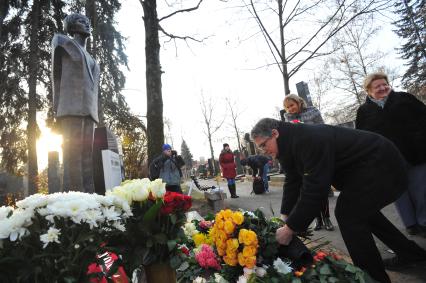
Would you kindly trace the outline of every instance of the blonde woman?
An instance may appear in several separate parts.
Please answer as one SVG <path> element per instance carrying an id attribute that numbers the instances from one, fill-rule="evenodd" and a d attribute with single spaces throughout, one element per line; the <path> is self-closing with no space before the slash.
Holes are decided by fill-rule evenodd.
<path id="1" fill-rule="evenodd" d="M 312 106 L 306 106 L 306 102 L 302 98 L 297 95 L 293 94 L 288 94 L 285 98 L 283 102 L 285 111 L 284 117 L 286 122 L 296 123 L 315 124 L 324 124 L 324 122 L 320 112 L 318 109 Z M 329 206 L 328 198 L 322 206 L 320 214 L 315 218 L 314 230 L 320 230 L 324 227 L 326 230 L 331 231 L 335 229 L 330 219 Z"/>
<path id="2" fill-rule="evenodd" d="M 320 112 L 318 109 L 312 106 L 307 106 L 305 101 L 297 95 L 293 94 L 288 94 L 283 101 L 283 105 L 286 112 L 284 116 L 286 122 L 301 122 L 307 124 L 324 124 L 324 122 Z"/>

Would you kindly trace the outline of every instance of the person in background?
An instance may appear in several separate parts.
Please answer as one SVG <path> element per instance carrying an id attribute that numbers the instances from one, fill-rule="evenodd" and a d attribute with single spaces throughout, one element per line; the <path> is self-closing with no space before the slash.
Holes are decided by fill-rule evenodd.
<path id="1" fill-rule="evenodd" d="M 252 173 L 253 178 L 262 178 L 264 184 L 265 192 L 269 194 L 269 190 L 268 177 L 267 175 L 269 171 L 269 161 L 270 161 L 268 157 L 261 155 L 253 155 L 241 160 L 240 163 L 243 166 L 250 166 L 253 172 Z"/>
<path id="2" fill-rule="evenodd" d="M 401 152 L 410 167 L 408 172 L 409 178 L 408 188 L 405 192 L 395 203 L 399 213 L 409 235 L 419 234 L 426 238 L 426 122 L 426 106 L 412 95 L 405 92 L 395 92 L 389 85 L 389 81 L 387 75 L 383 73 L 373 73 L 365 78 L 364 87 L 368 95 L 364 104 L 360 106 L 357 112 L 356 123 L 356 128 L 374 132 L 382 135 L 392 141 Z"/>
<path id="3" fill-rule="evenodd" d="M 285 224 L 276 231 L 276 239 L 282 245 L 289 245 L 296 233 L 305 231 L 320 209 L 331 185 L 340 191 L 336 204 L 335 213 L 343 239 L 354 264 L 365 270 L 376 280 L 382 283 L 391 283 L 390 279 L 384 268 L 393 269 L 426 262 L 426 251 L 399 231 L 382 213 L 381 209 L 393 202 L 403 194 L 408 182 L 407 169 L 403 156 L 391 141 L 375 133 L 327 125 L 292 124 L 264 117 L 255 125 L 251 132 L 251 136 L 258 148 L 266 154 L 278 159 L 282 165 L 285 173 L 281 211 Z M 373 234 L 395 252 L 395 257 L 383 260 L 373 238 Z"/>
<path id="4" fill-rule="evenodd" d="M 230 149 L 229 144 L 225 143 L 224 145 L 223 143 L 223 149 L 219 157 L 219 161 L 222 173 L 222 176 L 227 179 L 228 187 L 229 191 L 231 195 L 231 198 L 236 198 L 240 197 L 236 194 L 236 186 L 235 182 L 236 172 L 236 164 L 234 159 L 234 155 Z"/>
<path id="5" fill-rule="evenodd" d="M 166 183 L 166 190 L 174 192 L 182 193 L 180 185 L 182 176 L 181 167 L 185 165 L 183 158 L 179 155 L 172 148 L 169 144 L 164 144 L 162 147 L 163 152 L 151 162 L 150 167 L 150 179 L 153 180 L 160 178 Z"/>
<path id="6" fill-rule="evenodd" d="M 294 94 L 290 94 L 285 97 L 283 104 L 284 108 L 286 112 L 284 116 L 286 122 L 294 123 L 317 124 L 324 124 L 324 122 L 320 112 L 318 109 L 312 106 L 307 107 L 304 99 Z M 326 199 L 319 214 L 315 219 L 314 230 L 321 230 L 324 226 L 326 230 L 331 231 L 335 229 L 330 219 L 329 207 L 329 203 L 328 199 Z M 330 187 L 329 196 L 331 191 L 332 192 Z"/>
<path id="7" fill-rule="evenodd" d="M 284 118 L 286 122 L 299 122 L 309 124 L 324 124 L 324 122 L 320 112 L 318 109 L 312 106 L 307 106 L 304 99 L 295 94 L 290 94 L 285 97 L 283 102 L 283 106 L 286 112 L 284 114 Z"/>

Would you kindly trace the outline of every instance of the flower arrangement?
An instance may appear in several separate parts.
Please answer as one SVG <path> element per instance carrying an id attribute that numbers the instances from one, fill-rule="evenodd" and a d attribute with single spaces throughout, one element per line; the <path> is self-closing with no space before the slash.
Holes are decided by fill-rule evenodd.
<path id="1" fill-rule="evenodd" d="M 118 247 L 117 252 L 123 255 L 123 264 L 127 274 L 132 274 L 132 272 L 141 266 L 148 266 L 157 263 L 167 263 L 173 267 L 177 267 L 181 264 L 182 256 L 182 252 L 178 245 L 185 236 L 184 232 L 181 228 L 186 221 L 185 212 L 192 206 L 191 197 L 173 192 L 166 192 L 165 185 L 160 178 L 152 181 L 146 178 L 126 181 L 119 186 L 114 188 L 107 194 L 119 197 L 126 201 L 131 208 L 133 217 L 129 218 L 126 224 L 126 231 L 120 235 L 108 238 L 108 244 L 111 250 Z"/>
<path id="2" fill-rule="evenodd" d="M 178 270 L 178 279 L 184 282 L 236 282 L 240 283 L 251 282 L 281 282 L 285 283 L 324 282 L 375 282 L 365 272 L 343 260 L 338 255 L 308 249 L 299 238 L 295 237 L 289 246 L 281 246 L 276 242 L 275 235 L 276 230 L 284 224 L 279 218 L 266 219 L 262 211 L 239 211 L 223 210 L 216 214 L 214 222 L 208 231 L 201 231 L 200 225 L 201 221 L 193 221 L 191 226 L 188 222 L 184 228 L 187 236 L 192 235 L 190 239 L 199 234 L 210 235 L 212 241 L 209 249 L 205 242 L 196 248 L 196 241 L 188 240 L 189 246 L 188 259 Z M 220 268 L 206 268 L 205 261 L 197 261 L 197 252 L 201 249 L 208 250 L 208 258 L 220 259 Z"/>
<path id="3" fill-rule="evenodd" d="M 56 282 L 60 281 L 75 282 L 82 282 L 87 280 L 86 273 L 88 266 L 102 250 L 101 245 L 105 236 L 109 234 L 121 233 L 125 229 L 124 222 L 132 214 L 128 203 L 119 198 L 112 196 L 103 196 L 78 192 L 67 192 L 48 195 L 34 194 L 16 203 L 16 208 L 10 207 L 0 207 L 0 273 L 6 282 Z"/>

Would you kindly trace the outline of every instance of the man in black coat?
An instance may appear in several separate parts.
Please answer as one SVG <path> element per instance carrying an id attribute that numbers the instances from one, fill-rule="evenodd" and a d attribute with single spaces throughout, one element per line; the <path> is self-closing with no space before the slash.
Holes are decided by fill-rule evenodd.
<path id="1" fill-rule="evenodd" d="M 276 237 L 279 243 L 285 245 L 289 244 L 295 232 L 305 231 L 319 211 L 323 202 L 327 198 L 330 185 L 341 191 L 336 204 L 335 213 L 341 233 L 354 264 L 367 271 L 372 277 L 380 282 L 391 282 L 385 271 L 383 262 L 373 239 L 373 234 L 395 252 L 401 262 L 408 263 L 426 261 L 426 252 L 414 242 L 407 239 L 380 211 L 383 207 L 395 201 L 403 192 L 407 184 L 407 176 L 405 163 L 400 153 L 390 141 L 383 137 L 374 133 L 324 125 L 289 124 L 272 119 L 266 118 L 259 121 L 251 131 L 251 135 L 257 146 L 267 154 L 279 159 L 286 176 L 282 202 L 281 212 L 286 219 L 286 225 L 277 230 Z"/>
<path id="2" fill-rule="evenodd" d="M 255 178 L 262 178 L 264 186 L 265 192 L 269 192 L 268 176 L 267 175 L 269 171 L 269 158 L 265 156 L 261 155 L 253 155 L 241 160 L 240 163 L 243 166 L 249 166 L 252 170 L 252 176 Z"/>
<path id="3" fill-rule="evenodd" d="M 365 103 L 358 108 L 356 120 L 356 128 L 374 132 L 382 135 L 392 141 L 400 151 L 410 165 L 409 172 L 409 182 L 408 189 L 396 202 L 396 206 L 409 234 L 420 234 L 426 237 L 426 105 L 409 93 L 392 91 L 385 73 L 374 73 L 366 77 L 364 87 L 368 94 Z"/>

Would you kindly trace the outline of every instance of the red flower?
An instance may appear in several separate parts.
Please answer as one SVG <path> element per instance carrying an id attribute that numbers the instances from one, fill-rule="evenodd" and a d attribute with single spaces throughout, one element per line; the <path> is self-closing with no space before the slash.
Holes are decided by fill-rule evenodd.
<path id="1" fill-rule="evenodd" d="M 188 210 L 192 205 L 192 198 L 189 196 L 174 192 L 167 192 L 164 196 L 164 203 L 161 209 L 161 213 L 164 214 L 171 214 L 178 211 L 182 211 L 184 212 Z"/>
<path id="2" fill-rule="evenodd" d="M 180 251 L 186 255 L 189 256 L 189 249 L 184 245 L 180 245 L 182 246 L 179 246 Z"/>
<path id="3" fill-rule="evenodd" d="M 328 255 L 324 252 L 320 251 L 319 252 L 318 251 L 314 257 L 314 261 L 319 262 L 317 261 L 321 261 Z"/>
<path id="4" fill-rule="evenodd" d="M 294 124 L 298 123 L 301 123 L 301 121 L 297 119 L 295 119 L 290 122 L 292 123 L 296 123 Z"/>

